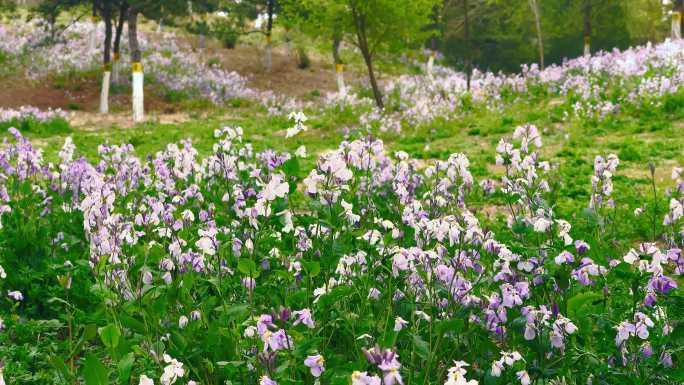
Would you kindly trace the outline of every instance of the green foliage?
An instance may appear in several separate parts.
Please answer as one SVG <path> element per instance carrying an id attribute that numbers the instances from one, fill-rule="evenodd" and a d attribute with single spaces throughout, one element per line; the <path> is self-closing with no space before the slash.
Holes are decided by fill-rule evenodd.
<path id="1" fill-rule="evenodd" d="M 229 17 L 219 18 L 211 22 L 211 34 L 223 44 L 224 48 L 231 49 L 235 47 L 240 35 L 240 28 L 236 21 Z"/>
<path id="2" fill-rule="evenodd" d="M 72 129 L 67 121 L 61 118 L 56 118 L 45 121 L 40 121 L 30 118 L 26 119 L 13 119 L 8 121 L 0 122 L 0 130 L 5 131 L 11 127 L 15 127 L 23 132 L 27 132 L 35 134 L 39 136 L 46 136 L 63 135 L 72 132 Z"/>

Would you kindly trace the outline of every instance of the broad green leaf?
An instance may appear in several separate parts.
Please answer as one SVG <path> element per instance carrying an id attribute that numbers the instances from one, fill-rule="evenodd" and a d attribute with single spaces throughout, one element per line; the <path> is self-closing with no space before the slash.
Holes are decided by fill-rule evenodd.
<path id="1" fill-rule="evenodd" d="M 119 345 L 120 332 L 118 328 L 115 324 L 109 324 L 106 326 L 98 329 L 98 332 L 103 343 L 106 347 L 111 348 L 115 348 Z"/>
<path id="2" fill-rule="evenodd" d="M 424 359 L 428 358 L 429 352 L 429 348 L 428 343 L 424 340 L 423 340 L 421 336 L 417 335 L 413 335 L 413 342 L 415 349 L 416 354 L 420 357 Z"/>
<path id="3" fill-rule="evenodd" d="M 249 277 L 256 278 L 259 276 L 259 272 L 257 268 L 256 263 L 252 260 L 248 258 L 241 258 L 238 262 L 237 269 L 244 275 Z"/>
<path id="4" fill-rule="evenodd" d="M 130 376 L 132 371 L 135 360 L 134 353 L 131 352 L 123 357 L 118 364 L 118 368 L 119 382 L 121 385 L 125 385 L 129 384 L 130 380 Z"/>
<path id="5" fill-rule="evenodd" d="M 92 354 L 89 354 L 86 358 L 83 369 L 83 374 L 85 381 L 85 385 L 108 385 L 108 373 L 105 367 L 101 362 L 99 358 Z"/>
<path id="6" fill-rule="evenodd" d="M 313 278 L 319 275 L 321 271 L 321 267 L 319 262 L 315 261 L 311 261 L 309 262 L 302 262 L 302 265 L 307 272 L 310 277 Z"/>

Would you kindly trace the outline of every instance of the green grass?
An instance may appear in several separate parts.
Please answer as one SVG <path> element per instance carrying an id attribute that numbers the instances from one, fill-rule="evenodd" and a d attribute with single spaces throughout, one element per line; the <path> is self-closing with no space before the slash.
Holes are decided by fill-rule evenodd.
<path id="1" fill-rule="evenodd" d="M 615 185 L 617 196 L 624 196 L 624 201 L 636 206 L 650 188 L 649 163 L 655 164 L 658 188 L 661 193 L 669 184 L 671 167 L 684 164 L 683 107 L 674 103 L 683 96 L 676 95 L 664 102 L 661 109 L 647 111 L 631 110 L 603 120 L 589 121 L 578 119 L 562 122 L 557 106 L 551 106 L 548 99 L 515 102 L 498 111 L 491 111 L 476 105 L 467 112 L 449 120 L 437 120 L 429 124 L 404 128 L 401 134 L 383 133 L 378 135 L 392 151 L 404 151 L 425 162 L 435 159 L 446 159 L 451 153 L 462 152 L 469 157 L 473 174 L 478 178 L 497 178 L 500 171 L 494 166 L 495 148 L 501 136 L 510 136 L 517 125 L 534 123 L 542 130 L 544 145 L 541 152 L 544 158 L 560 168 L 561 188 L 557 204 L 559 210 L 570 212 L 586 206 L 589 198 L 590 182 L 594 159 L 598 155 L 617 154 L 621 161 Z M 38 139 L 48 158 L 53 161 L 66 136 L 72 137 L 80 153 L 90 159 L 97 157 L 97 145 L 107 142 L 113 144 L 132 143 L 140 156 L 152 155 L 170 143 L 189 137 L 200 153 L 205 154 L 212 151 L 214 129 L 226 126 L 241 126 L 244 130 L 246 140 L 252 143 L 257 151 L 268 148 L 293 152 L 301 145 L 306 146 L 309 157 L 302 162 L 302 174 L 307 173 L 321 153 L 337 147 L 341 141 L 367 134 L 350 130 L 358 119 L 351 110 L 307 111 L 309 129 L 293 138 L 285 138 L 285 131 L 291 124 L 286 117 L 268 115 L 264 108 L 253 102 L 238 101 L 231 106 L 216 108 L 190 99 L 182 101 L 179 110 L 189 112 L 190 121 L 177 124 L 143 123 L 132 128 L 108 127 L 47 131 L 25 130 L 28 137 Z"/>

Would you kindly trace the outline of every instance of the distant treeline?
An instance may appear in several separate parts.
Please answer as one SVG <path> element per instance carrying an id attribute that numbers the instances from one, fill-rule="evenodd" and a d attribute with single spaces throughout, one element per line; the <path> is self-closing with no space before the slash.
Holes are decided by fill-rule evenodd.
<path id="1" fill-rule="evenodd" d="M 471 58 L 473 67 L 496 71 L 518 71 L 521 64 L 540 61 L 535 15 L 531 7 L 538 6 L 540 27 L 544 50 L 543 56 L 545 64 L 560 63 L 563 59 L 580 56 L 584 51 L 585 35 L 589 39 L 591 51 L 621 49 L 651 41 L 661 41 L 670 36 L 672 4 L 658 0 L 516 0 L 509 1 L 494 0 L 446 0 L 436 27 L 441 29 L 436 40 L 428 42 L 428 48 L 436 47 L 444 56 L 447 63 L 458 68 L 466 67 L 467 58 Z"/>

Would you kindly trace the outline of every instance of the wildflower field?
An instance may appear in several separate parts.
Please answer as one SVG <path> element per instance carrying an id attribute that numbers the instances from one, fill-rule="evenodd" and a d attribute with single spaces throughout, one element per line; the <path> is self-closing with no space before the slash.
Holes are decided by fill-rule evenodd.
<path id="1" fill-rule="evenodd" d="M 166 121 L 166 112 L 150 108 L 144 121 L 128 124 L 86 111 L 71 98 L 69 107 L 0 106 L 0 357 L 0 384 L 169 385 L 329 385 L 684 384 L 684 101 L 684 40 L 677 38 L 588 54 L 543 67 L 530 63 L 514 73 L 457 70 L 439 63 L 382 62 L 381 106 L 368 88 L 361 59 L 349 60 L 346 85 L 335 91 L 294 96 L 254 87 L 250 77 L 223 67 L 212 55 L 194 47 L 184 30 L 145 24 L 139 33 L 147 97 L 183 113 L 179 121 Z M 99 82 L 105 29 L 99 24 L 75 20 L 56 40 L 41 18 L 4 22 L 0 26 L 0 81 L 23 82 L 36 89 L 47 83 L 76 96 L 89 80 Z M 131 92 L 129 48 L 123 44 L 119 62 L 107 67 L 112 75 L 110 115 L 128 118 L 130 99 L 118 105 L 115 98 Z"/>

